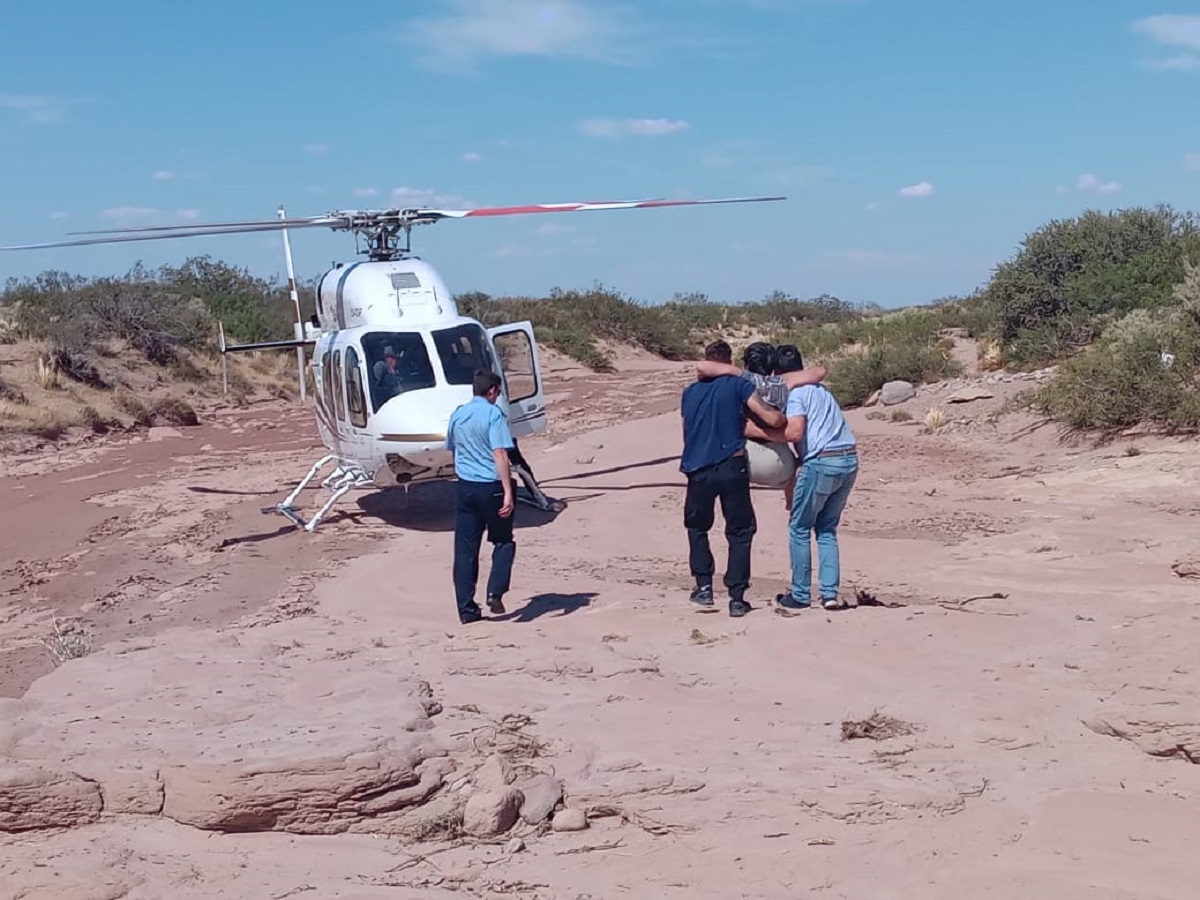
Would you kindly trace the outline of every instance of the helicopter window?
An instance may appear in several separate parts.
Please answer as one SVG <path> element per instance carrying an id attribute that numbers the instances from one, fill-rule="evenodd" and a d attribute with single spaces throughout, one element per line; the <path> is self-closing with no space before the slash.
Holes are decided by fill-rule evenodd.
<path id="1" fill-rule="evenodd" d="M 368 365 L 370 392 L 373 408 L 376 412 L 388 400 L 401 393 L 436 387 L 436 378 L 421 334 L 416 332 L 404 333 L 375 332 L 362 337 L 362 346 Z"/>
<path id="2" fill-rule="evenodd" d="M 332 369 L 332 355 L 330 351 L 326 350 L 322 359 L 322 405 L 327 412 L 332 414 L 332 399 L 333 395 L 332 380 L 333 376 Z"/>
<path id="3" fill-rule="evenodd" d="M 361 428 L 367 427 L 367 414 L 361 366 L 358 354 L 353 347 L 347 347 L 345 360 L 347 404 L 351 422 L 355 426 Z"/>
<path id="4" fill-rule="evenodd" d="M 486 334 L 478 325 L 466 324 L 451 328 L 434 331 L 432 335 L 440 358 L 445 378 L 448 383 L 454 385 L 464 385 L 472 383 L 474 372 L 479 369 L 493 369 L 492 356 L 489 350 Z"/>
<path id="5" fill-rule="evenodd" d="M 512 331 L 496 335 L 494 339 L 497 351 L 501 360 L 509 402 L 513 403 L 528 399 L 536 394 L 538 389 L 532 346 L 528 335 L 523 331 Z"/>
<path id="6" fill-rule="evenodd" d="M 340 349 L 334 353 L 332 379 L 334 388 L 333 393 L 335 408 L 335 415 L 338 420 L 343 420 L 345 416 L 345 410 L 343 393 L 342 374 L 342 355 Z"/>

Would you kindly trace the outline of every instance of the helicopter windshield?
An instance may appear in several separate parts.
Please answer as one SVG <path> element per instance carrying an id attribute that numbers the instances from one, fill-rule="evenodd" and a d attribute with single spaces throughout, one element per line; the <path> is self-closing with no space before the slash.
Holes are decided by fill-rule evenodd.
<path id="1" fill-rule="evenodd" d="M 432 335 L 439 355 L 447 383 L 454 385 L 466 385 L 472 383 L 474 372 L 480 369 L 494 370 L 492 358 L 486 334 L 479 325 L 468 323 L 450 328 L 433 331 Z"/>
<path id="2" fill-rule="evenodd" d="M 436 379 L 422 336 L 418 333 L 393 333 L 377 332 L 362 337 L 362 344 L 368 367 L 370 391 L 374 411 L 378 410 L 388 400 L 404 392 L 435 387 Z"/>

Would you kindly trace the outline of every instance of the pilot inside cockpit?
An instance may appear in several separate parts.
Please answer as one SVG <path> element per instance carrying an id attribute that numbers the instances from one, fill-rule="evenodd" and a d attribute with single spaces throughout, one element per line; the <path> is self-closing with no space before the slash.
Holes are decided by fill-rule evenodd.
<path id="1" fill-rule="evenodd" d="M 387 335 L 372 335 L 364 338 L 363 345 L 371 365 L 371 392 L 375 409 L 393 397 L 405 392 L 433 387 L 436 383 L 424 344 L 419 334 L 391 334 Z"/>

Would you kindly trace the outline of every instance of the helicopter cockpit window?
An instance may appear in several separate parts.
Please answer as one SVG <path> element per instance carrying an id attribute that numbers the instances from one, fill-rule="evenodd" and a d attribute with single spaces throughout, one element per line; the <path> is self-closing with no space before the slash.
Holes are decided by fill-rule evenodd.
<path id="1" fill-rule="evenodd" d="M 494 369 L 486 334 L 478 325 L 464 324 L 453 328 L 437 330 L 432 333 L 447 383 L 454 385 L 466 385 L 472 383 L 474 372 L 480 369 Z"/>
<path id="2" fill-rule="evenodd" d="M 363 337 L 362 344 L 369 374 L 369 386 L 373 410 L 377 411 L 387 400 L 404 392 L 436 387 L 436 378 L 422 336 L 418 333 L 395 333 L 377 332 Z"/>

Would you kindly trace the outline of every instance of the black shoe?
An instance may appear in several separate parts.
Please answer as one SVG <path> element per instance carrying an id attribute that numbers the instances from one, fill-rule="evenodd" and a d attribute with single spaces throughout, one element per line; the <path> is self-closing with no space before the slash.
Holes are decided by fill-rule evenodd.
<path id="1" fill-rule="evenodd" d="M 802 604 L 795 600 L 791 593 L 778 594 L 775 599 L 775 613 L 786 616 L 796 615 L 810 608 L 810 604 Z"/>
<path id="2" fill-rule="evenodd" d="M 465 625 L 480 621 L 483 619 L 482 613 L 477 609 L 469 614 L 460 614 L 460 623 Z"/>
<path id="3" fill-rule="evenodd" d="M 748 602 L 743 599 L 731 599 L 729 603 L 729 615 L 732 617 L 740 617 L 745 615 L 753 609 Z"/>
<path id="4" fill-rule="evenodd" d="M 506 611 L 502 599 L 498 596 L 489 596 L 486 601 L 489 612 L 496 615 L 503 615 Z"/>
<path id="5" fill-rule="evenodd" d="M 711 585 L 698 585 L 691 593 L 689 597 L 690 602 L 706 607 L 710 607 L 714 605 L 713 591 Z"/>

